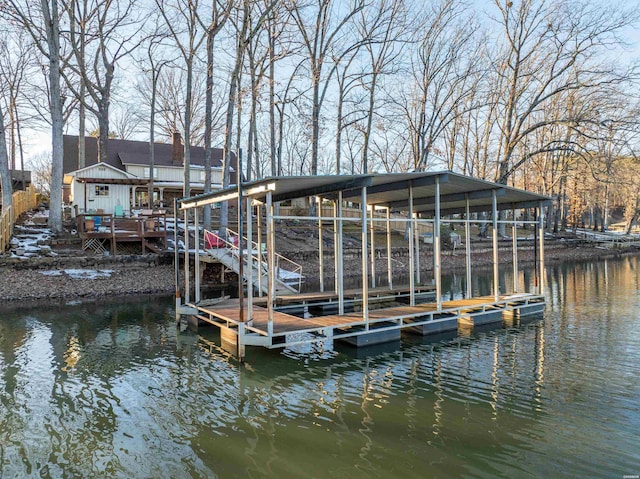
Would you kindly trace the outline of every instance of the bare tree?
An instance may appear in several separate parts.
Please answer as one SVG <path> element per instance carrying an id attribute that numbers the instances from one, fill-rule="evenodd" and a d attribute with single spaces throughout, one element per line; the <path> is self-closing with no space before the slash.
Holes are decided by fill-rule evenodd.
<path id="1" fill-rule="evenodd" d="M 330 69 L 327 75 L 323 66 L 328 63 L 332 55 L 336 58 L 340 58 L 361 44 L 361 39 L 354 38 L 348 39 L 350 34 L 348 30 L 352 23 L 352 19 L 363 9 L 365 4 L 363 0 L 351 0 L 346 4 L 332 0 L 318 0 L 316 5 L 287 0 L 286 4 L 298 28 L 302 44 L 305 49 L 310 71 L 312 96 L 311 113 L 311 175 L 318 174 L 318 168 L 320 125 L 321 110 L 331 77 L 335 69 Z"/>
<path id="2" fill-rule="evenodd" d="M 97 119 L 99 131 L 98 144 L 98 161 L 104 161 L 107 156 L 109 132 L 109 113 L 116 66 L 118 62 L 132 53 L 140 44 L 139 33 L 143 25 L 133 14 L 134 4 L 133 0 L 89 0 L 88 7 L 77 2 L 87 0 L 76 0 L 67 4 L 67 14 L 70 25 L 83 24 L 79 31 L 75 28 L 69 29 L 69 45 L 73 54 L 64 64 L 63 76 L 68 87 L 74 91 L 76 97 Z M 81 88 L 85 88 L 88 98 L 81 94 Z M 88 57 L 94 58 L 90 65 L 85 62 Z M 74 76 L 80 79 L 80 87 L 74 81 Z"/>
<path id="3" fill-rule="evenodd" d="M 62 191 L 63 169 L 63 127 L 64 123 L 63 110 L 63 101 L 61 93 L 61 70 L 59 16 L 57 0 L 40 0 L 37 7 L 26 1 L 23 5 L 16 0 L 8 0 L 8 9 L 4 12 L 26 29 L 37 47 L 48 60 L 49 94 L 49 107 L 52 130 L 52 188 L 50 200 L 50 209 L 48 222 L 49 226 L 54 233 L 62 232 Z"/>
<path id="4" fill-rule="evenodd" d="M 12 205 L 12 183 L 9 168 L 9 161 L 6 140 L 4 122 L 4 115 L 1 103 L 0 104 L 0 175 L 2 191 L 2 211 L 8 210 Z"/>
<path id="5" fill-rule="evenodd" d="M 501 129 L 501 149 L 498 164 L 497 180 L 503 183 L 532 156 L 532 151 L 514 160 L 516 150 L 530 135 L 552 123 L 579 123 L 579 119 L 566 116 L 551 118 L 537 118 L 536 113 L 543 109 L 557 97 L 573 91 L 584 97 L 598 93 L 601 89 L 623 84 L 638 76 L 635 68 L 620 70 L 602 61 L 598 54 L 617 42 L 616 35 L 638 16 L 631 12 L 600 7 L 588 2 L 578 2 L 560 1 L 551 3 L 540 0 L 524 0 L 516 4 L 494 0 L 500 17 L 496 20 L 506 40 L 500 57 L 496 59 L 497 70 L 504 80 L 504 89 L 500 100 L 502 108 Z"/>

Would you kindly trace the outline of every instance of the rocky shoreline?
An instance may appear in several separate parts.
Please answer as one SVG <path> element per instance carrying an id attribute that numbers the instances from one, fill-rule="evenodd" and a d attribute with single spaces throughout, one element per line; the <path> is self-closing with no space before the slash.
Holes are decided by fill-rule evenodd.
<path id="1" fill-rule="evenodd" d="M 15 305 L 28 306 L 37 301 L 66 301 L 76 299 L 86 300 L 121 296 L 159 294 L 170 294 L 174 292 L 174 272 L 172 255 L 163 254 L 106 256 L 76 256 L 68 254 L 54 257 L 30 258 L 26 260 L 11 258 L 0 258 L 0 306 Z M 589 245 L 566 244 L 560 241 L 550 241 L 545 247 L 545 260 L 547 265 L 557 264 L 565 262 L 590 261 L 639 253 L 635 251 L 605 250 Z M 318 281 L 318 258 L 316 252 L 289 252 L 288 254 L 302 264 L 306 282 L 313 283 Z M 465 253 L 447 251 L 442 254 L 443 272 L 465 270 Z M 353 250 L 345 253 L 345 277 L 359 276 L 361 262 L 359 250 Z M 471 255 L 475 271 L 492 268 L 492 252 L 483 247 Z M 408 267 L 408 257 L 398 253 L 393 256 L 393 273 L 401 275 Z M 519 249 L 519 265 L 523 267 L 532 265 L 534 260 L 532 247 Z M 505 246 L 499 250 L 500 265 L 511 264 L 511 250 Z M 432 270 L 432 259 L 429 253 L 421 254 L 421 270 Z M 325 260 L 325 275 L 333 276 L 333 260 L 327 256 Z M 386 258 L 382 257 L 376 261 L 377 273 L 386 273 Z"/>

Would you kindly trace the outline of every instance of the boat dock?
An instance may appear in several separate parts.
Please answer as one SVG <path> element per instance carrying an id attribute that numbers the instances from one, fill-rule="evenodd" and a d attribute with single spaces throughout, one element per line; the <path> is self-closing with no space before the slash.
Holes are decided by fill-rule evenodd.
<path id="1" fill-rule="evenodd" d="M 303 343 L 333 344 L 334 340 L 346 341 L 358 347 L 399 340 L 403 332 L 426 335 L 455 330 L 460 326 L 477 326 L 500 322 L 504 319 L 542 313 L 544 309 L 544 207 L 550 198 L 525 191 L 448 172 L 269 178 L 212 193 L 179 200 L 175 208 L 176 222 L 180 211 L 184 214 L 184 222 L 192 221 L 195 238 L 195 271 L 190 271 L 189 261 L 182 262 L 184 271 L 176 270 L 176 314 L 219 327 L 223 343 L 232 344 L 241 361 L 248 347 L 283 348 Z M 318 273 L 320 291 L 303 293 L 300 286 L 305 273 L 300 265 L 276 253 L 275 240 L 279 223 L 291 220 L 309 222 L 318 235 Z M 463 299 L 445 301 L 442 292 L 441 234 L 444 224 L 464 227 L 466 263 L 466 289 Z M 492 236 L 493 278 L 491 295 L 473 296 L 472 285 L 473 268 L 470 241 L 472 223 L 486 226 Z M 221 262 L 240 277 L 237 299 L 225 299 L 215 304 L 201 296 L 199 264 L 212 259 Z M 357 223 L 361 241 L 361 288 L 344 289 L 343 225 Z M 231 232 L 230 237 L 200 228 L 201 208 L 222 201 L 235 202 L 239 212 L 238 232 Z M 531 226 L 535 230 L 536 281 L 531 291 L 518 282 L 518 227 Z M 405 215 L 409 270 L 395 271 L 391 256 L 391 211 Z M 312 196 L 317 204 L 333 204 L 333 215 L 312 214 L 307 217 L 276 216 L 274 203 Z M 505 286 L 499 283 L 498 228 L 511 229 L 513 284 Z M 376 284 L 375 238 L 373 231 L 386 231 L 386 284 Z M 333 234 L 334 277 L 331 290 L 325 289 L 327 283 L 323 233 Z M 420 263 L 420 248 L 431 248 L 434 266 L 427 271 Z M 360 218 L 342 216 L 341 209 L 346 203 L 361 205 Z M 418 230 L 426 227 L 434 232 L 428 245 L 421 244 Z M 394 285 L 397 277 L 408 275 L 408 285 Z M 521 214 L 524 209 L 535 210 L 534 216 Z M 489 212 L 482 217 L 477 212 Z"/>

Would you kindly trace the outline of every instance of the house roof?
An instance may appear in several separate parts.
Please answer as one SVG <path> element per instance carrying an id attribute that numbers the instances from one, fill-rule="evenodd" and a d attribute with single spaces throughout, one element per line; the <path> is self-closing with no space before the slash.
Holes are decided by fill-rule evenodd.
<path id="1" fill-rule="evenodd" d="M 465 212 L 467 199 L 471 211 L 491 211 L 494 190 L 498 209 L 526 208 L 537 206 L 542 202 L 551 201 L 549 197 L 447 171 L 438 172 L 426 172 L 340 176 L 272 177 L 242 185 L 243 196 L 264 202 L 269 191 L 274 202 L 310 196 L 321 196 L 325 198 L 335 198 L 340 191 L 344 200 L 360 203 L 362 187 L 367 187 L 366 201 L 368 205 L 387 207 L 393 210 L 407 210 L 410 199 L 410 187 L 412 185 L 414 212 L 433 213 L 436 209 L 436 191 L 439 190 L 439 205 L 441 214 L 449 214 Z M 213 193 L 199 195 L 181 200 L 181 208 L 185 209 L 221 201 L 237 199 L 237 188 L 227 188 Z"/>
<path id="2" fill-rule="evenodd" d="M 108 139 L 107 156 L 104 162 L 119 169 L 124 171 L 126 164 L 148 166 L 150 161 L 149 156 L 149 142 L 115 139 Z M 63 149 L 64 153 L 63 168 L 64 174 L 69 173 L 78 169 L 78 137 L 73 135 L 63 135 Z M 156 166 L 166 167 L 175 166 L 182 167 L 182 162 L 178 165 L 173 164 L 172 150 L 173 144 L 155 143 L 154 162 Z M 85 141 L 85 166 L 90 166 L 98 162 L 98 151 L 97 138 L 86 136 Z M 192 146 L 190 152 L 190 161 L 192 166 L 204 166 L 204 147 Z M 222 167 L 223 150 L 219 148 L 213 148 L 211 161 L 212 167 Z M 235 165 L 235 154 L 232 152 L 232 165 Z"/>

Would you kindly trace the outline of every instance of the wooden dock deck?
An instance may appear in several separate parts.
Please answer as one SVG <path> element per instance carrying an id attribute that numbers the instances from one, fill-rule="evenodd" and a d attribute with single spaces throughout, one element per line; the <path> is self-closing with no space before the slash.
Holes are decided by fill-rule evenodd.
<path id="1" fill-rule="evenodd" d="M 440 310 L 434 302 L 410 306 L 404 305 L 370 310 L 366 312 L 352 312 L 340 315 L 328 315 L 303 318 L 274 310 L 270 329 L 268 309 L 254 304 L 252 322 L 240 323 L 240 307 L 238 299 L 231 299 L 215 305 L 190 305 L 198 311 L 197 317 L 203 321 L 229 331 L 237 331 L 240 326 L 246 331 L 244 338 L 247 345 L 257 344 L 271 348 L 287 346 L 286 336 L 292 334 L 310 333 L 312 337 L 301 342 L 314 342 L 368 334 L 374 327 L 399 330 L 437 323 L 441 321 L 453 322 L 454 326 L 469 324 L 469 318 L 491 316 L 490 321 L 495 322 L 497 317 L 501 322 L 503 312 L 508 312 L 512 317 L 514 311 L 524 314 L 527 309 L 538 313 L 544 305 L 544 297 L 533 294 L 513 294 L 501 296 L 497 302 L 493 296 L 487 296 L 442 302 Z M 300 295 L 303 299 L 316 298 L 316 295 Z M 243 310 L 244 318 L 249 313 L 246 303 Z M 260 341 L 253 341 L 258 336 Z"/>

